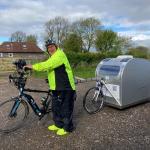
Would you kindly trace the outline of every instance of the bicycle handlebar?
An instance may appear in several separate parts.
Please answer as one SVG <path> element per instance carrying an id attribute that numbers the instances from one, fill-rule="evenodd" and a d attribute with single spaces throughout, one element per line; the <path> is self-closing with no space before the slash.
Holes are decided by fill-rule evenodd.
<path id="1" fill-rule="evenodd" d="M 26 61 L 23 59 L 19 59 L 19 60 L 12 63 L 14 66 L 15 64 L 16 70 L 13 74 L 10 74 L 9 77 L 9 82 L 13 82 L 15 86 L 19 89 L 19 88 L 24 87 L 27 79 L 27 72 L 28 71 L 24 70 L 24 66 L 26 65 Z"/>
<path id="2" fill-rule="evenodd" d="M 10 84 L 12 81 L 14 84 L 18 89 L 22 87 L 22 89 L 25 85 L 27 78 L 28 77 L 22 76 L 22 75 L 18 77 L 16 76 L 9 75 L 9 80 Z"/>
<path id="3" fill-rule="evenodd" d="M 46 91 L 42 90 L 30 89 L 24 89 L 24 91 L 29 92 L 36 92 L 45 93 L 49 93 L 50 91 L 51 90 Z"/>
<path id="4" fill-rule="evenodd" d="M 13 63 L 15 66 L 16 67 L 16 71 L 12 74 L 9 75 L 9 82 L 13 82 L 15 86 L 19 89 L 20 88 L 24 88 L 26 83 L 29 72 L 28 71 L 32 69 L 24 68 L 25 64 L 26 66 L 26 61 L 22 59 L 18 59 L 20 60 L 13 62 Z M 48 83 L 48 79 L 45 79 L 45 82 Z M 33 92 L 33 90 L 30 91 Z M 35 92 L 37 91 L 35 90 L 34 90 Z M 28 90 L 30 93 L 29 89 Z"/>

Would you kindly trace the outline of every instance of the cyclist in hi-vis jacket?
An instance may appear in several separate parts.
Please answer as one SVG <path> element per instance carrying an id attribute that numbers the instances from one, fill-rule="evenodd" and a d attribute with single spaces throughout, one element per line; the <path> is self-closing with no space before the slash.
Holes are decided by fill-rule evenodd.
<path id="1" fill-rule="evenodd" d="M 25 66 L 25 68 L 29 68 L 38 71 L 47 71 L 48 73 L 48 78 L 50 89 L 51 90 L 53 95 L 52 106 L 53 120 L 55 124 L 49 126 L 48 129 L 52 131 L 56 131 L 57 135 L 65 135 L 69 132 L 72 132 L 74 128 L 72 119 L 73 115 L 73 111 L 75 95 L 75 83 L 71 67 L 70 66 L 69 62 L 64 52 L 59 48 L 55 42 L 51 40 L 47 40 L 45 45 L 47 49 L 47 51 L 50 55 L 49 59 L 43 62 L 38 63 L 33 65 L 29 64 Z"/>

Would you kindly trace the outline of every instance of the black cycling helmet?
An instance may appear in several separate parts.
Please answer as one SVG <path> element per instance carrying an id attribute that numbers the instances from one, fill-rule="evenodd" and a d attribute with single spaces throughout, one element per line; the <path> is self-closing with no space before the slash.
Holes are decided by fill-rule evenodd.
<path id="1" fill-rule="evenodd" d="M 47 39 L 49 40 L 45 41 L 45 46 L 48 50 L 48 46 L 51 45 L 55 45 L 57 49 L 57 45 L 55 41 L 53 40 Z"/>

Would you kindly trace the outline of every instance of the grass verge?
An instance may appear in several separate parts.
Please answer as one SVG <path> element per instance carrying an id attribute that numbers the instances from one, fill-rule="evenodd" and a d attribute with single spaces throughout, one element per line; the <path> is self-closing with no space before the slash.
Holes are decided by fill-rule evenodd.
<path id="1" fill-rule="evenodd" d="M 95 77 L 95 72 L 96 66 L 80 66 L 78 67 L 73 69 L 74 76 L 75 76 L 82 78 L 86 78 L 84 79 L 88 78 Z M 47 72 L 39 72 L 33 71 L 33 72 L 32 76 L 38 78 L 47 78 Z"/>

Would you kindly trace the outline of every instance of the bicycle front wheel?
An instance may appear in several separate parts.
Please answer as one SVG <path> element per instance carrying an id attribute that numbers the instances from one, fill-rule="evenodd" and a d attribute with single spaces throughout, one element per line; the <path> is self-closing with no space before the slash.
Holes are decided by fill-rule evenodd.
<path id="1" fill-rule="evenodd" d="M 18 108 L 17 108 L 15 113 L 12 115 L 10 115 L 11 110 L 15 103 L 16 99 L 17 98 L 12 98 L 12 99 L 5 101 L 4 102 L 0 104 L 0 132 L 7 133 L 11 132 L 21 127 L 23 124 L 25 120 L 26 119 L 29 112 L 29 108 L 27 104 L 24 100 L 21 100 L 21 101 Z"/>
<path id="2" fill-rule="evenodd" d="M 83 99 L 83 105 L 84 109 L 88 112 L 86 113 L 93 114 L 101 110 L 103 106 L 104 102 L 102 95 L 98 92 L 96 87 L 93 87 L 89 89 L 86 93 Z"/>

